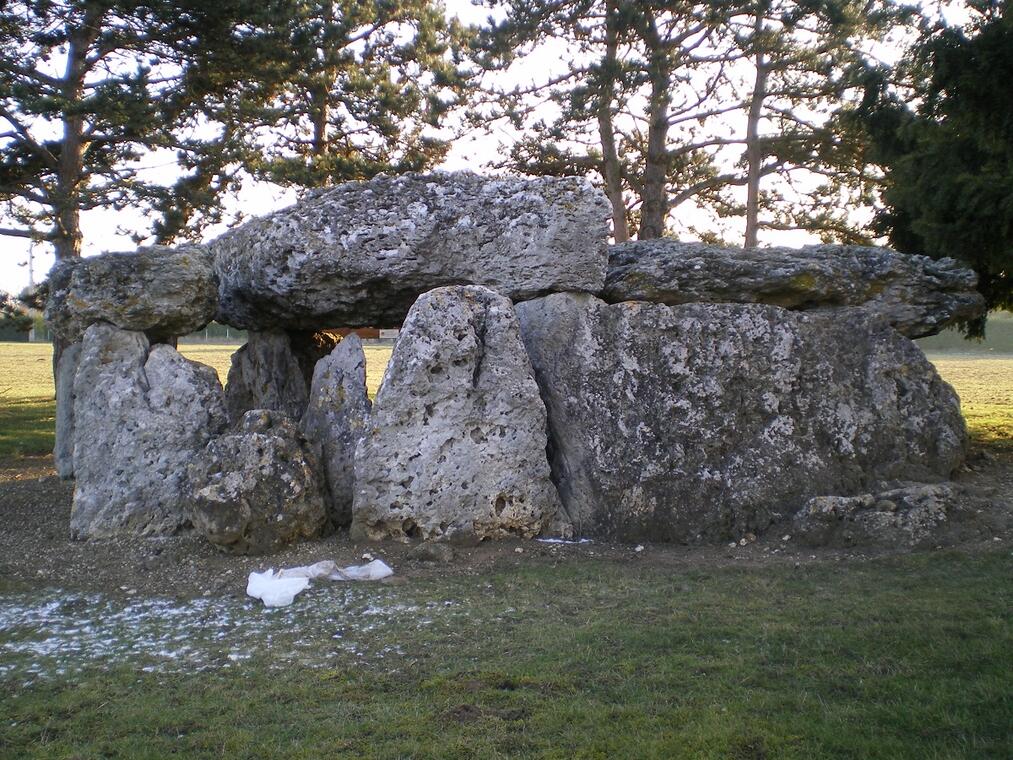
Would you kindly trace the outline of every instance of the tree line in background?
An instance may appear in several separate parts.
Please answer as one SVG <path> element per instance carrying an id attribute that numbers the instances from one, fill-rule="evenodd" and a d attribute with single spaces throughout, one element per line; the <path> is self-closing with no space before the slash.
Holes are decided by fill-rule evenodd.
<path id="1" fill-rule="evenodd" d="M 435 0 L 146 0 L 24 0 L 0 3 L 0 233 L 52 244 L 58 258 L 81 255 L 81 214 L 95 208 L 134 209 L 152 221 L 135 239 L 164 243 L 199 237 L 203 227 L 223 219 L 223 202 L 247 177 L 301 189 L 438 166 L 456 137 L 495 133 L 505 144 L 487 167 L 539 175 L 584 174 L 601 186 L 611 202 L 615 240 L 678 234 L 724 243 L 731 220 L 742 220 L 744 246 L 761 244 L 767 231 L 802 230 L 823 240 L 863 243 L 883 235 L 901 251 L 956 256 L 975 266 L 990 307 L 1013 307 L 1010 272 L 1013 256 L 1013 104 L 1006 94 L 1013 70 L 1013 32 L 1004 1 L 973 0 L 970 24 L 954 27 L 894 0 L 719 0 L 707 3 L 612 0 L 484 0 L 490 19 L 479 26 L 463 26 Z M 903 57 L 884 61 L 903 41 Z"/>

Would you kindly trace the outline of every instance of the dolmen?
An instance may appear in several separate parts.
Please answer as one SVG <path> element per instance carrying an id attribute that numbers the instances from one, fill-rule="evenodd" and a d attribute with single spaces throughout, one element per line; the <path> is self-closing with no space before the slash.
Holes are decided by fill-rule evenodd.
<path id="1" fill-rule="evenodd" d="M 482 178 L 469 172 L 386 176 L 314 192 L 293 206 L 236 228 L 208 244 L 113 253 L 56 265 L 46 317 L 65 347 L 57 364 L 57 469 L 75 480 L 71 531 L 76 539 L 198 531 L 225 552 L 262 553 L 339 528 L 354 538 L 445 541 L 548 537 L 693 543 L 723 542 L 786 523 L 813 543 L 843 539 L 891 546 L 929 540 L 953 499 L 948 481 L 966 457 L 967 436 L 957 397 L 912 340 L 983 313 L 974 274 L 952 260 L 905 255 L 883 248 L 841 245 L 741 250 L 666 239 L 607 245 L 609 206 L 603 195 L 582 178 Z M 213 370 L 179 356 L 174 339 L 214 320 L 250 331 L 223 387 Z M 376 400 L 366 395 L 366 355 L 357 336 L 337 340 L 329 329 L 366 326 L 401 329 Z"/>

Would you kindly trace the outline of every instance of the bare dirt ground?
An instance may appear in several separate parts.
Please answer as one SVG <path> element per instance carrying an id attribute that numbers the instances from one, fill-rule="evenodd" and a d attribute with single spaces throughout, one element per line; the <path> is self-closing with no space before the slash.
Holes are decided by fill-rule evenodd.
<path id="1" fill-rule="evenodd" d="M 530 541 L 503 541 L 456 549 L 450 564 L 425 562 L 408 557 L 413 546 L 394 542 L 354 543 L 344 531 L 316 541 L 300 544 L 268 557 L 236 557 L 223 554 L 194 533 L 163 538 L 77 542 L 69 540 L 69 520 L 73 485 L 55 476 L 50 456 L 0 463 L 0 583 L 10 588 L 60 588 L 68 591 L 101 592 L 128 597 L 157 595 L 184 598 L 243 595 L 249 572 L 307 564 L 331 558 L 341 565 L 361 563 L 364 555 L 385 560 L 397 573 L 388 582 L 399 583 L 446 574 L 479 574 L 487 567 L 536 562 L 552 565 L 574 555 L 619 562 L 649 562 L 672 568 L 702 565 L 835 562 L 881 556 L 905 550 L 809 548 L 784 538 L 790 528 L 774 526 L 754 541 L 732 546 L 625 545 L 596 542 L 574 545 L 548 544 Z M 938 539 L 938 548 L 956 547 L 973 552 L 1013 542 L 1013 451 L 975 448 L 956 480 L 963 492 L 959 507 Z"/>

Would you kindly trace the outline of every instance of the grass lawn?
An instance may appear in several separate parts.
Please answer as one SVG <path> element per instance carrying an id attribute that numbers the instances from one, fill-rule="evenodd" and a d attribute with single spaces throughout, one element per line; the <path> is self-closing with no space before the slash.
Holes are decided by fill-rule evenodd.
<path id="1" fill-rule="evenodd" d="M 670 566 L 652 563 L 650 554 L 623 562 L 589 557 L 502 565 L 480 576 L 455 574 L 400 586 L 317 587 L 300 597 L 292 608 L 269 612 L 236 600 L 219 652 L 201 672 L 170 659 L 159 673 L 131 654 L 118 663 L 96 663 L 73 675 L 7 680 L 0 724 L 0 758 L 319 758 L 342 757 L 491 758 L 518 755 L 558 758 L 1007 758 L 1012 750 L 1013 566 L 1006 550 L 980 556 L 940 552 L 858 563 L 816 562 L 795 569 L 790 563 L 750 568 Z M 261 645 L 249 659 L 229 660 L 228 640 L 259 624 Z M 33 635 L 0 623 L 0 637 L 17 656 L 19 637 Z M 204 626 L 214 631 L 220 611 L 204 614 Z M 142 625 L 119 636 L 146 638 Z M 67 613 L 81 615 L 81 601 Z"/>
<path id="2" fill-rule="evenodd" d="M 693 562 L 651 548 L 632 559 L 595 556 L 594 543 L 561 559 L 527 554 L 501 560 L 491 571 L 473 574 L 452 566 L 402 585 L 317 585 L 286 609 L 267 611 L 241 596 L 173 602 L 138 613 L 148 601 L 117 593 L 73 597 L 58 589 L 18 588 L 4 581 L 0 556 L 0 759 L 45 758 L 493 758 L 515 756 L 558 758 L 917 758 L 1010 758 L 1013 753 L 1013 561 L 1006 543 L 979 553 L 940 550 L 878 560 L 738 562 L 716 551 L 708 561 Z M 53 410 L 48 347 L 0 343 L 0 457 L 49 451 Z M 972 435 L 993 446 L 1013 446 L 1013 358 L 932 357 L 961 395 Z M 233 347 L 190 345 L 182 352 L 224 371 Z M 373 353 L 370 383 L 374 393 L 385 356 Z"/>

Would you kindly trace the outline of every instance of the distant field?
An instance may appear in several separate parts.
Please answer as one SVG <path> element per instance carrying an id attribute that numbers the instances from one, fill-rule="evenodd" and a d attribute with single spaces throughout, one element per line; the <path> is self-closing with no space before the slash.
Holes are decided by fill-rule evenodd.
<path id="1" fill-rule="evenodd" d="M 0 458 L 30 454 L 41 454 L 52 450 L 54 417 L 53 388 L 51 372 L 51 346 L 44 344 L 0 343 Z M 972 436 L 991 445 L 1013 448 L 1013 356 L 968 355 L 943 352 L 930 352 L 929 357 L 936 365 L 943 378 L 953 386 L 961 397 L 963 410 Z M 231 356 L 238 345 L 186 344 L 179 348 L 185 356 L 213 367 L 223 381 L 227 376 Z M 367 346 L 367 384 L 371 398 L 375 396 L 391 353 L 390 346 Z"/>

